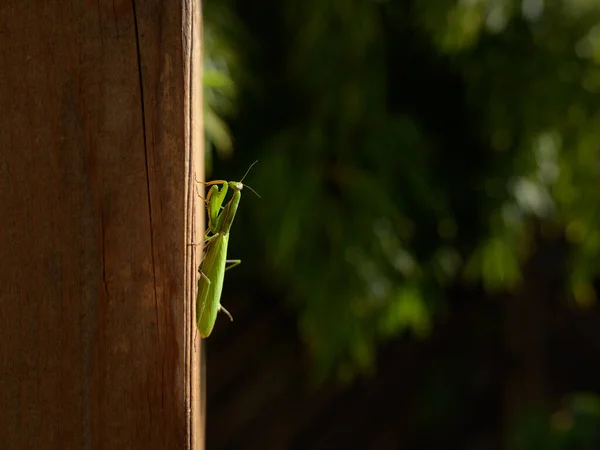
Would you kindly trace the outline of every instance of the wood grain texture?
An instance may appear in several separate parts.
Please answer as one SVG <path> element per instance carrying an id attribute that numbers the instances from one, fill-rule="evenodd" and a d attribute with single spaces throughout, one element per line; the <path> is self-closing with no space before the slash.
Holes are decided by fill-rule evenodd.
<path id="1" fill-rule="evenodd" d="M 195 252 L 187 244 L 202 236 L 202 204 L 193 191 L 193 174 L 202 179 L 201 73 L 199 5 L 175 0 L 154 1 L 90 0 L 81 2 L 4 0 L 0 6 L 0 258 L 0 448 L 155 449 L 202 448 L 202 417 L 199 413 L 199 339 L 192 343 L 193 298 L 197 264 Z"/>

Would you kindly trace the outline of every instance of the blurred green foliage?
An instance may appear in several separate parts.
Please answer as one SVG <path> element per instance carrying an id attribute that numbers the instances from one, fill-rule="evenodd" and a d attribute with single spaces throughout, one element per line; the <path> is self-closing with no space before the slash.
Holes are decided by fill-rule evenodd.
<path id="1" fill-rule="evenodd" d="M 345 379 L 372 367 L 377 343 L 405 331 L 424 337 L 431 330 L 434 315 L 444 310 L 444 289 L 458 281 L 481 283 L 489 292 L 516 290 L 523 281 L 522 266 L 535 249 L 536 234 L 548 237 L 565 235 L 569 245 L 568 298 L 585 308 L 597 301 L 592 282 L 600 267 L 600 231 L 598 227 L 600 119 L 600 1 L 480 0 L 395 1 L 333 0 L 240 3 L 205 0 L 205 35 L 206 133 L 208 142 L 223 156 L 236 151 L 235 173 L 242 173 L 253 159 L 259 160 L 248 181 L 264 198 L 240 214 L 238 228 L 247 230 L 243 251 L 254 253 L 255 278 L 287 293 L 289 304 L 298 312 L 299 328 L 323 378 L 334 374 Z M 245 15 L 243 25 L 235 14 Z"/>
<path id="2" fill-rule="evenodd" d="M 563 401 L 561 407 L 555 411 L 537 410 L 525 412 L 516 419 L 510 441 L 516 450 L 590 450 L 600 448 L 600 397 L 594 394 L 585 392 L 579 392 L 566 397 Z"/>
<path id="3" fill-rule="evenodd" d="M 243 70 L 245 63 L 241 43 L 247 38 L 243 25 L 232 12 L 226 3 L 212 2 L 204 2 L 203 7 L 203 45 L 204 65 L 203 69 L 204 99 L 205 149 L 207 172 L 211 172 L 213 151 L 225 159 L 231 156 L 233 149 L 233 139 L 227 120 L 235 116 L 238 91 L 243 85 Z"/>

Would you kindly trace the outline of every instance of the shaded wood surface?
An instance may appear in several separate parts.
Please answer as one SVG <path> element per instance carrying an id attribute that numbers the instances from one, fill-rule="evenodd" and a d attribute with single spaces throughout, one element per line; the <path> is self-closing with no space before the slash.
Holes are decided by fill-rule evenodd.
<path id="1" fill-rule="evenodd" d="M 131 1 L 39 2 L 7 0 L 0 3 L 0 258 L 0 448 L 155 449 L 202 448 L 202 417 L 199 413 L 198 370 L 199 342 L 191 343 L 192 305 L 197 263 L 196 253 L 187 244 L 201 237 L 202 204 L 193 193 L 193 173 L 201 180 L 202 145 L 199 4 L 176 1 Z"/>

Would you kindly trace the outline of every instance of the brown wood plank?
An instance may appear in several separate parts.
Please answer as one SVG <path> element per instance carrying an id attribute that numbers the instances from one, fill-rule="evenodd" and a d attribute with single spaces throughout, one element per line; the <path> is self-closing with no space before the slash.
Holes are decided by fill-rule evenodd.
<path id="1" fill-rule="evenodd" d="M 193 192 L 193 173 L 202 178 L 203 132 L 201 118 L 201 71 L 199 5 L 177 1 L 90 1 L 82 2 L 6 0 L 0 3 L 0 262 L 0 422 L 0 448 L 171 449 L 202 446 L 197 343 L 191 346 L 192 307 L 198 255 L 186 244 L 201 237 L 202 202 Z"/>

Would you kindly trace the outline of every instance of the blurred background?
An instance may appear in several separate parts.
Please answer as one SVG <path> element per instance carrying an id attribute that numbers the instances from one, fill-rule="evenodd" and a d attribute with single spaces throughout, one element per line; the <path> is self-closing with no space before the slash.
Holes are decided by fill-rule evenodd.
<path id="1" fill-rule="evenodd" d="M 252 162 L 258 160 L 245 180 L 262 198 L 246 190 L 231 233 L 229 257 L 242 259 L 242 265 L 227 274 L 222 302 L 235 317 L 232 324 L 221 316 L 207 344 L 207 449 L 446 449 L 575 450 L 600 449 L 600 316 L 597 304 L 600 263 L 600 0 L 298 0 L 266 1 L 204 0 L 205 108 L 207 179 L 239 180 Z"/>

